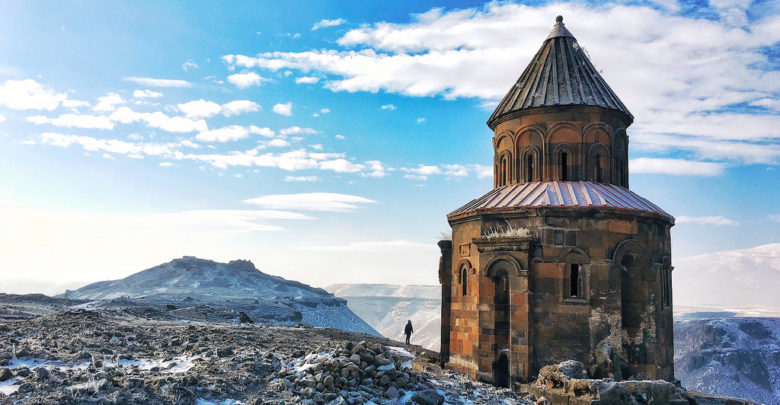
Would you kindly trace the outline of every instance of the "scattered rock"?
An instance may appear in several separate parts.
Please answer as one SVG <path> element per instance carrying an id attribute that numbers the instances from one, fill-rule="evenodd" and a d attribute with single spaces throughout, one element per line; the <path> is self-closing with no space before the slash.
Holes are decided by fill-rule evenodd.
<path id="1" fill-rule="evenodd" d="M 2 368 L 1 370 L 0 368 L 0 382 L 2 382 L 10 379 L 13 378 L 13 374 L 10 369 L 6 368 Z"/>
<path id="2" fill-rule="evenodd" d="M 412 401 L 418 404 L 423 405 L 440 405 L 444 403 L 445 398 L 432 389 L 429 389 L 417 392 L 412 396 Z"/>
<path id="3" fill-rule="evenodd" d="M 254 323 L 250 317 L 244 311 L 240 311 L 239 314 L 239 322 L 243 324 L 247 323 L 251 324 L 255 324 Z"/>

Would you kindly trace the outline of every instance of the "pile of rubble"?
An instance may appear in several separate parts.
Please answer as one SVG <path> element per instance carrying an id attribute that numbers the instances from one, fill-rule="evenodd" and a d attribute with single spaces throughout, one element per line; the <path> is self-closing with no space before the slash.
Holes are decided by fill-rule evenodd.
<path id="1" fill-rule="evenodd" d="M 689 398 L 685 389 L 670 382 L 659 380 L 632 380 L 616 381 L 608 378 L 602 379 L 589 379 L 582 363 L 577 361 L 569 360 L 555 365 L 549 365 L 542 368 L 535 383 L 527 385 L 529 392 L 537 396 L 545 399 L 544 404 L 548 400 L 554 403 L 589 404 L 593 401 L 601 403 L 645 404 L 657 403 L 674 404 L 690 404 Z"/>
<path id="2" fill-rule="evenodd" d="M 384 398 L 393 400 L 405 397 L 408 391 L 415 388 L 422 382 L 421 376 L 412 367 L 413 354 L 401 348 L 363 341 L 356 344 L 347 340 L 342 346 L 329 351 L 315 352 L 296 359 L 275 373 L 270 385 L 278 391 L 289 391 L 318 403 L 334 401 L 352 404 L 362 404 L 376 398 Z M 424 391 L 412 393 L 416 402 L 422 394 L 430 398 L 434 404 L 443 402 L 444 398 L 435 392 L 423 394 Z"/>

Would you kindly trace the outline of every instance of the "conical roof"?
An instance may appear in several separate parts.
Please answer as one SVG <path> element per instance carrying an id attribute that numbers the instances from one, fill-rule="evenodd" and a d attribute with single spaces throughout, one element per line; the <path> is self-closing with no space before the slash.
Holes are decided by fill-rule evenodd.
<path id="1" fill-rule="evenodd" d="M 558 16 L 554 27 L 540 49 L 517 81 L 500 103 L 488 121 L 488 125 L 493 128 L 495 123 L 500 117 L 513 112 L 538 107 L 574 105 L 594 106 L 617 110 L 624 113 L 633 121 L 633 116 L 600 75 L 563 23 L 563 18 Z"/>

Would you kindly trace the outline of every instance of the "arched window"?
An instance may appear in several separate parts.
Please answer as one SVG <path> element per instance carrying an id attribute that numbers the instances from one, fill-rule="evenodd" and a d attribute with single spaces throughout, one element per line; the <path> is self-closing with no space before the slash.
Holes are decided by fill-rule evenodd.
<path id="1" fill-rule="evenodd" d="M 460 279 L 462 287 L 462 295 L 465 296 L 467 295 L 467 271 L 466 267 L 462 267 L 461 272 Z"/>
<path id="2" fill-rule="evenodd" d="M 597 153 L 594 157 L 593 162 L 593 180 L 596 182 L 603 182 L 602 173 L 601 159 L 601 155 Z"/>
<path id="3" fill-rule="evenodd" d="M 582 293 L 580 265 L 578 264 L 570 264 L 570 282 L 569 297 L 582 297 Z"/>
<path id="4" fill-rule="evenodd" d="M 534 179 L 534 156 L 530 153 L 528 153 L 526 159 L 526 182 L 532 182 Z"/>
<path id="5" fill-rule="evenodd" d="M 562 151 L 560 155 L 560 174 L 561 172 L 560 180 L 563 181 L 568 181 L 569 179 L 568 160 L 568 154 L 566 151 Z"/>
<path id="6" fill-rule="evenodd" d="M 622 157 L 618 157 L 616 160 L 616 181 L 617 185 L 622 186 L 624 186 L 624 180 L 623 161 Z"/>

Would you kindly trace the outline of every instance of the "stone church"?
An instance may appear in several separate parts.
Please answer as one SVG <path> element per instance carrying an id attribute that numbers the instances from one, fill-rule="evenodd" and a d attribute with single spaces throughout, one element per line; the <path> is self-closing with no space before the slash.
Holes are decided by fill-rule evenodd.
<path id="1" fill-rule="evenodd" d="M 481 380 L 506 387 L 535 378 L 541 367 L 571 359 L 585 364 L 591 377 L 673 379 L 673 333 L 670 230 L 675 219 L 659 207 L 629 189 L 627 129 L 634 119 L 631 113 L 603 79 L 559 17 L 551 33 L 486 123 L 494 133 L 494 189 L 447 215 L 453 239 L 439 242 L 442 254 L 439 273 L 442 290 L 442 364 Z"/>

